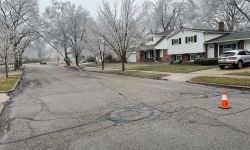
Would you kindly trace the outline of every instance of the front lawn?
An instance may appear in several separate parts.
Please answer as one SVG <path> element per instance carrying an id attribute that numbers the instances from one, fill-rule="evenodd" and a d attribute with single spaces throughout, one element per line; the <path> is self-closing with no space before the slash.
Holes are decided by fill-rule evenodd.
<path id="1" fill-rule="evenodd" d="M 177 64 L 172 65 L 166 64 L 151 64 L 153 65 L 141 66 L 136 67 L 132 68 L 130 68 L 128 69 L 143 71 L 149 71 L 162 72 L 179 73 L 187 73 L 199 71 L 204 70 L 211 69 L 216 67 L 218 66 L 207 66 L 193 65 Z"/>
<path id="2" fill-rule="evenodd" d="M 7 78 L 4 78 L 0 79 L 0 91 L 3 92 L 11 90 L 15 85 L 19 78 L 19 76 L 10 76 L 10 77 L 6 79 Z"/>
<path id="3" fill-rule="evenodd" d="M 250 79 L 238 78 L 222 77 L 216 77 L 200 76 L 202 77 L 197 77 L 192 79 L 192 81 L 199 83 L 217 84 L 221 85 L 234 86 L 249 86 L 250 88 Z"/>
<path id="4" fill-rule="evenodd" d="M 218 66 L 205 66 L 189 64 L 190 65 L 182 64 L 175 64 L 171 65 L 167 63 L 162 63 L 158 64 L 126 64 L 125 66 L 127 70 L 131 70 L 146 71 L 164 72 L 175 73 L 187 73 L 204 70 L 211 69 L 216 67 Z M 108 63 L 106 64 L 105 65 L 105 69 L 109 70 L 116 69 L 121 69 L 121 65 L 120 63 L 116 63 L 110 64 L 112 63 Z M 87 64 L 83 66 L 90 67 L 101 68 L 101 66 L 99 63 L 98 65 L 94 64 Z"/>
<path id="5" fill-rule="evenodd" d="M 246 76 L 250 76 L 250 71 L 245 71 L 247 72 L 238 72 L 227 74 L 228 75 L 233 75 Z"/>
<path id="6" fill-rule="evenodd" d="M 121 63 L 105 63 L 105 68 L 108 69 L 121 69 L 122 65 Z M 125 65 L 126 69 L 130 69 L 130 68 L 142 66 L 147 66 L 151 64 L 136 64 L 128 63 L 126 64 Z M 95 63 L 91 63 L 89 64 L 85 64 L 81 66 L 88 67 L 100 68 L 102 67 L 100 63 L 96 65 Z"/>
<path id="7" fill-rule="evenodd" d="M 109 74 L 113 74 L 126 76 L 137 77 L 143 78 L 154 79 L 158 80 L 162 79 L 162 78 L 167 76 L 168 75 L 154 73 L 150 73 L 135 71 L 124 71 L 126 72 L 115 70 L 111 70 L 113 71 L 96 71 L 96 72 Z"/>

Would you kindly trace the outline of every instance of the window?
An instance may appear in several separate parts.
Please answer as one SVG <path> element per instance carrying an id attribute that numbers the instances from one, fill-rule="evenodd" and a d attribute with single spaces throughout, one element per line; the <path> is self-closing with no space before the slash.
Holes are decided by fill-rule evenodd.
<path id="1" fill-rule="evenodd" d="M 181 61 L 182 60 L 182 56 L 181 55 L 177 55 L 179 56 L 176 56 L 176 61 Z"/>
<path id="2" fill-rule="evenodd" d="M 154 36 L 147 38 L 147 43 L 152 42 L 153 42 L 154 38 L 152 37 Z"/>
<path id="3" fill-rule="evenodd" d="M 237 44 L 235 43 L 231 43 L 229 44 L 221 44 L 219 47 L 219 55 L 220 55 L 224 52 L 232 50 L 236 50 L 237 48 Z"/>
<path id="4" fill-rule="evenodd" d="M 197 36 L 195 35 L 196 36 L 186 37 L 186 43 L 193 43 L 197 42 Z"/>
<path id="5" fill-rule="evenodd" d="M 154 58 L 154 50 L 150 50 L 150 58 Z"/>
<path id="6" fill-rule="evenodd" d="M 246 55 L 246 52 L 245 51 L 241 51 L 237 54 L 240 55 Z"/>
<path id="7" fill-rule="evenodd" d="M 190 57 L 190 61 L 195 61 L 196 57 L 195 55 L 191 55 Z"/>
<path id="8" fill-rule="evenodd" d="M 181 38 L 177 39 L 172 39 L 172 45 L 177 45 L 182 43 L 181 40 Z"/>

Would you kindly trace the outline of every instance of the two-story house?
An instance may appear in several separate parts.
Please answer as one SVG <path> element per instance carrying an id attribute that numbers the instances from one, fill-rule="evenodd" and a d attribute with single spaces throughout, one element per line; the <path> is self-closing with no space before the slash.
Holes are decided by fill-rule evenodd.
<path id="1" fill-rule="evenodd" d="M 230 32 L 224 30 L 224 22 L 220 22 L 218 30 L 199 29 L 187 28 L 181 28 L 180 30 L 176 30 L 172 32 L 155 34 L 150 34 L 148 37 L 148 42 L 143 46 L 138 49 L 136 55 L 136 62 L 140 63 L 141 62 L 156 62 L 154 61 L 163 62 L 171 61 L 178 62 L 180 61 L 185 63 L 187 62 L 191 62 L 200 57 L 205 58 L 214 58 L 219 57 L 221 53 L 228 50 L 239 49 L 246 49 L 250 50 L 250 32 Z"/>
<path id="2" fill-rule="evenodd" d="M 168 55 L 170 55 L 172 61 L 193 62 L 196 58 L 202 57 L 206 58 L 212 54 L 209 53 L 205 44 L 205 42 L 222 36 L 226 34 L 229 34 L 231 32 L 224 31 L 224 24 L 222 21 L 219 26 L 219 30 L 196 29 L 184 28 L 180 29 L 166 38 L 160 43 L 155 47 L 158 48 L 162 48 L 166 47 L 167 50 L 168 48 Z"/>

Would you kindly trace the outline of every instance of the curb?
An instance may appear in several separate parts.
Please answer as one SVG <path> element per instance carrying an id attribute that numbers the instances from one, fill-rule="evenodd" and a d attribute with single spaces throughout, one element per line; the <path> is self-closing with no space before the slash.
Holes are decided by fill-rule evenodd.
<path id="1" fill-rule="evenodd" d="M 9 95 L 10 93 L 14 92 L 18 85 L 21 83 L 24 72 L 24 70 L 23 70 L 19 78 L 12 89 L 8 91 L 3 91 L 5 92 L 1 91 L 0 90 L 0 94 L 5 94 Z M 0 103 L 0 115 L 1 115 L 5 107 L 4 103 Z"/>
<path id="2" fill-rule="evenodd" d="M 0 93 L 10 93 L 14 92 L 18 85 L 21 83 L 24 72 L 22 72 L 20 76 L 12 89 L 7 91 L 0 91 Z"/>
<path id="3" fill-rule="evenodd" d="M 229 85 L 219 84 L 210 83 L 202 82 L 188 81 L 186 81 L 187 83 L 196 84 L 202 85 L 213 86 L 217 87 L 230 88 L 244 90 L 250 90 L 250 87 L 244 86 Z"/>
<path id="4" fill-rule="evenodd" d="M 0 116 L 2 113 L 4 108 L 4 104 L 0 103 Z"/>

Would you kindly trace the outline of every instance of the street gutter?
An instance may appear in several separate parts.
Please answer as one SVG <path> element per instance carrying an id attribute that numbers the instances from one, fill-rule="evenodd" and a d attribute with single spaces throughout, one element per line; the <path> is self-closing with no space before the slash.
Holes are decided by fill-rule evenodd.
<path id="1" fill-rule="evenodd" d="M 246 86 L 229 85 L 219 84 L 212 83 L 200 82 L 190 81 L 186 81 L 187 83 L 196 84 L 203 85 L 212 86 L 226 88 L 230 88 L 244 90 L 250 90 L 250 87 Z"/>

